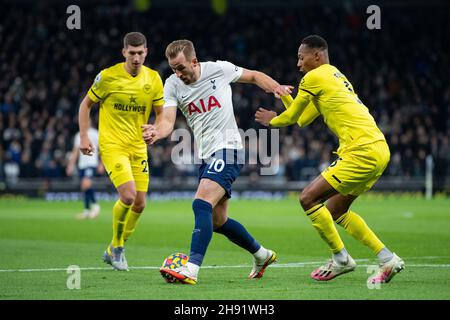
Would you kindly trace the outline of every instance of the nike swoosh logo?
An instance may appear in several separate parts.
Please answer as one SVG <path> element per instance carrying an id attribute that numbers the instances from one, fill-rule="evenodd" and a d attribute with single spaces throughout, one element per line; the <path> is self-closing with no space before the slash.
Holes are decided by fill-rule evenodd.
<path id="1" fill-rule="evenodd" d="M 218 173 L 213 171 L 207 170 L 207 173 L 210 174 L 216 174 Z"/>
<path id="2" fill-rule="evenodd" d="M 183 99 L 187 97 L 189 95 L 185 95 L 183 96 L 182 94 L 181 98 Z"/>

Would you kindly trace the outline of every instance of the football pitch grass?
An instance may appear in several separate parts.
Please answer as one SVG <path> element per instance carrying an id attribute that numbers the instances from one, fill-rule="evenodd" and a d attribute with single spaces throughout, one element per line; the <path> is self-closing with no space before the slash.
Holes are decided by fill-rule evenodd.
<path id="1" fill-rule="evenodd" d="M 0 299 L 105 299 L 210 300 L 260 300 L 375 299 L 379 300 L 412 299 L 450 299 L 450 198 L 428 200 L 413 196 L 368 196 L 357 200 L 352 208 L 363 217 L 385 244 L 405 260 L 406 268 L 389 283 L 377 288 L 368 288 L 366 280 L 377 261 L 370 251 L 348 235 L 338 226 L 347 249 L 359 265 L 355 271 L 328 282 L 314 282 L 309 276 L 313 268 L 325 262 L 330 256 L 328 249 L 300 208 L 295 197 L 276 201 L 252 200 L 232 200 L 229 209 L 230 216 L 240 221 L 266 247 L 275 250 L 279 256 L 278 264 L 269 267 L 261 280 L 248 280 L 247 276 L 251 268 L 251 256 L 219 234 L 214 234 L 199 275 L 199 283 L 195 286 L 166 284 L 158 272 L 164 258 L 174 252 L 188 253 L 194 218 L 190 201 L 149 202 L 133 236 L 127 243 L 127 257 L 130 267 L 130 272 L 115 272 L 101 261 L 102 254 L 111 237 L 111 216 L 112 202 L 101 202 L 102 210 L 98 219 L 78 221 L 73 218 L 82 206 L 81 202 L 46 202 L 42 200 L 12 199 L 0 199 Z M 69 289 L 67 283 L 73 283 L 66 269 L 72 265 L 80 267 L 80 289 Z"/>

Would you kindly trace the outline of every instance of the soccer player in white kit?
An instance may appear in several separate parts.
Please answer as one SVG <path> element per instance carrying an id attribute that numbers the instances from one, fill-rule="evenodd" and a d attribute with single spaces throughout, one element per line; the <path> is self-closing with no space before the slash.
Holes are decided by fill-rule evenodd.
<path id="1" fill-rule="evenodd" d="M 77 163 L 78 171 L 81 181 L 80 188 L 84 195 L 84 211 L 76 216 L 77 219 L 85 219 L 89 218 L 92 219 L 98 216 L 100 212 L 100 207 L 95 198 L 95 192 L 92 186 L 92 178 L 99 169 L 100 172 L 103 168 L 99 160 L 98 151 L 98 131 L 94 128 L 90 127 L 88 130 L 88 137 L 95 147 L 95 154 L 91 156 L 83 155 L 79 149 L 80 141 L 80 134 L 79 132 L 75 135 L 73 148 L 70 155 L 68 164 L 66 168 L 66 175 L 71 177 L 75 169 L 75 163 Z"/>
<path id="2" fill-rule="evenodd" d="M 166 47 L 166 57 L 170 66 L 174 72 L 165 82 L 163 116 L 158 118 L 154 125 L 143 125 L 143 137 L 148 144 L 152 144 L 158 140 L 167 137 L 173 130 L 176 119 L 177 107 L 181 110 L 194 134 L 202 164 L 199 170 L 199 185 L 192 205 L 195 218 L 195 224 L 192 236 L 189 261 L 182 267 L 172 270 L 164 268 L 160 269 L 161 274 L 169 279 L 188 284 L 196 284 L 198 273 L 208 246 L 214 232 L 223 234 L 231 241 L 253 254 L 253 267 L 248 278 L 261 278 L 267 266 L 275 262 L 278 258 L 275 252 L 265 248 L 249 234 L 243 225 L 227 216 L 228 201 L 231 196 L 231 185 L 239 174 L 244 162 L 244 154 L 242 142 L 234 116 L 230 83 L 235 82 L 256 84 L 264 90 L 277 96 L 291 92 L 292 87 L 282 86 L 264 73 L 242 68 L 225 61 L 207 62 L 198 62 L 192 42 L 188 40 L 176 40 Z"/>

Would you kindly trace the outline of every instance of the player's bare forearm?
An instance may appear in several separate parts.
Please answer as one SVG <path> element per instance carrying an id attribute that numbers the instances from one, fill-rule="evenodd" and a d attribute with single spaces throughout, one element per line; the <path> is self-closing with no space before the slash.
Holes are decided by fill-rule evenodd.
<path id="1" fill-rule="evenodd" d="M 166 119 L 162 119 L 159 121 L 155 122 L 155 130 L 159 132 L 159 138 L 162 139 L 168 137 L 172 132 L 174 128 L 174 123 L 171 122 Z"/>
<path id="2" fill-rule="evenodd" d="M 280 84 L 269 76 L 263 73 L 258 71 L 254 71 L 253 83 L 260 87 L 261 88 L 266 92 L 268 93 L 272 93 L 274 89 L 280 85 Z"/>
<path id="3" fill-rule="evenodd" d="M 160 139 L 161 139 L 165 138 L 171 134 L 174 128 L 174 123 L 168 119 L 163 116 L 165 115 L 161 115 L 156 118 L 154 126 L 155 130 L 159 132 Z"/>
<path id="4" fill-rule="evenodd" d="M 90 110 L 92 106 L 94 103 L 87 95 L 83 100 L 80 105 L 78 118 L 79 122 L 79 127 L 80 135 L 83 137 L 87 137 L 87 133 L 89 128 L 89 122 Z"/>
<path id="5" fill-rule="evenodd" d="M 78 118 L 79 122 L 80 136 L 80 143 L 79 148 L 82 153 L 86 155 L 92 155 L 94 151 L 94 147 L 88 136 L 88 130 L 90 125 L 89 122 L 90 109 L 95 102 L 93 101 L 86 95 L 80 105 Z"/>
<path id="6" fill-rule="evenodd" d="M 143 137 L 144 141 L 148 144 L 153 144 L 158 140 L 163 139 L 170 135 L 173 131 L 176 119 L 176 107 L 172 107 L 164 108 L 161 106 L 153 107 L 156 115 L 155 123 L 151 124 L 143 125 L 142 128 Z"/>
<path id="7" fill-rule="evenodd" d="M 248 70 L 244 69 L 241 76 L 238 81 L 238 82 L 245 83 L 250 83 L 255 84 L 266 92 L 271 93 L 272 93 L 275 88 L 280 85 L 280 84 L 270 77 L 264 73 L 258 71 L 252 70 Z"/>
<path id="8" fill-rule="evenodd" d="M 278 82 L 266 74 L 260 71 L 250 70 L 244 69 L 242 74 L 238 81 L 238 82 L 243 83 L 250 83 L 256 85 L 268 93 L 273 93 L 277 97 L 290 94 L 292 91 L 293 87 L 291 86 L 280 85 Z"/>
<path id="9" fill-rule="evenodd" d="M 175 123 L 176 119 L 176 107 L 162 108 L 164 107 L 157 107 L 159 108 L 155 108 L 156 117 L 155 124 L 156 129 L 160 134 L 161 138 L 165 138 L 171 134 L 174 128 Z"/>

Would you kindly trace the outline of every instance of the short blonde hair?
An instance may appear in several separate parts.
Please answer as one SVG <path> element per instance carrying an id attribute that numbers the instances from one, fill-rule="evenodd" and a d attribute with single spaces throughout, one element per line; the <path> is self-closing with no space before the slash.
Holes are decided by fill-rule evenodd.
<path id="1" fill-rule="evenodd" d="M 165 53 L 167 59 L 174 58 L 181 52 L 183 52 L 184 56 L 189 60 L 197 56 L 196 55 L 195 49 L 193 44 L 190 40 L 186 40 L 184 39 L 182 40 L 176 40 L 170 43 L 167 47 Z"/>

